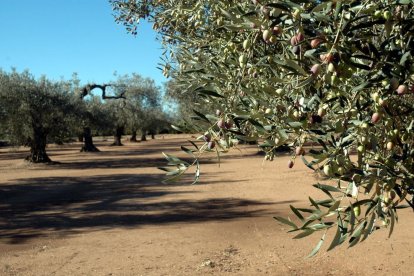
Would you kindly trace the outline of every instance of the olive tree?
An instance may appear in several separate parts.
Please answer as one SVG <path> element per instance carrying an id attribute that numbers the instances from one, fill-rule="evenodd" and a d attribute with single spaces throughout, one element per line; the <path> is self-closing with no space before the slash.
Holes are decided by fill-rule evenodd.
<path id="1" fill-rule="evenodd" d="M 125 100 L 123 101 L 121 105 L 116 106 L 118 111 L 116 116 L 122 125 L 123 128 L 127 128 L 131 133 L 131 141 L 136 141 L 136 136 L 138 129 L 142 132 L 141 141 L 146 141 L 146 132 L 156 129 L 157 120 L 161 115 L 163 113 L 161 109 L 161 93 L 160 88 L 156 86 L 154 80 L 140 76 L 139 74 L 134 73 L 132 74 L 119 76 L 114 86 L 115 88 L 115 94 L 120 93 L 124 93 Z"/>
<path id="2" fill-rule="evenodd" d="M 166 126 L 168 119 L 165 112 L 162 110 L 161 106 L 155 106 L 151 107 L 147 106 L 144 112 L 144 117 L 143 115 L 144 120 L 141 125 L 141 141 L 146 141 L 146 134 L 151 135 L 151 139 L 155 139 L 155 134 L 156 134 L 167 127 Z"/>
<path id="3" fill-rule="evenodd" d="M 115 87 L 112 83 L 104 84 L 98 84 L 92 83 L 76 89 L 78 96 L 79 100 L 86 102 L 84 103 L 79 103 L 84 106 L 82 117 L 82 128 L 83 130 L 82 135 L 84 143 L 81 149 L 82 152 L 95 152 L 100 150 L 96 147 L 93 142 L 91 124 L 95 124 L 95 126 L 101 126 L 107 124 L 109 120 L 107 119 L 105 114 L 102 113 L 102 109 L 101 100 L 115 100 L 124 99 L 124 92 L 119 92 L 115 91 L 115 94 L 108 95 L 108 90 Z M 93 96 L 92 91 L 98 89 L 101 91 L 101 99 L 95 96 Z M 92 96 L 92 101 L 85 98 L 88 96 Z M 95 101 L 98 100 L 99 102 Z"/>
<path id="4" fill-rule="evenodd" d="M 46 152 L 47 142 L 62 141 L 71 136 L 73 132 L 70 127 L 76 116 L 76 104 L 72 101 L 70 96 L 67 92 L 67 83 L 63 82 L 52 82 L 44 77 L 36 79 L 28 72 L 19 73 L 15 71 L 8 73 L 0 70 L 0 104 L 2 112 L 1 129 L 12 144 L 19 145 L 25 145 L 30 147 L 30 154 L 26 159 L 27 161 L 38 163 L 51 161 Z"/>
<path id="5" fill-rule="evenodd" d="M 411 195 L 414 183 L 413 115 L 414 69 L 413 63 L 414 5 L 410 0 L 349 1 L 289 0 L 276 1 L 264 0 L 243 1 L 205 0 L 198 1 L 176 0 L 151 1 L 111 0 L 117 21 L 123 23 L 131 33 L 136 34 L 139 19 L 148 19 L 159 33 L 166 50 L 164 73 L 174 78 L 183 93 L 195 93 L 202 96 L 203 102 L 217 108 L 216 114 L 197 113 L 204 126 L 196 129 L 204 133 L 200 138 L 206 144 L 192 150 L 184 148 L 186 152 L 195 157 L 193 164 L 198 165 L 198 157 L 205 151 L 225 151 L 240 140 L 258 140 L 268 160 L 273 160 L 276 148 L 284 143 L 290 146 L 292 154 L 287 166 L 292 169 L 299 158 L 312 170 L 326 176 L 330 181 L 313 185 L 325 193 L 326 198 L 319 200 L 310 198 L 310 207 L 291 207 L 295 219 L 275 218 L 292 227 L 297 239 L 322 231 L 322 238 L 310 255 L 318 253 L 329 228 L 335 231 L 329 250 L 346 241 L 352 246 L 365 239 L 377 229 L 388 227 L 391 235 L 397 218 L 397 209 L 413 205 Z M 167 168 L 169 176 L 178 177 L 192 165 L 166 154 L 171 168 Z M 318 144 L 305 154 L 305 146 L 310 143 Z"/>
<path id="6" fill-rule="evenodd" d="M 110 114 L 110 108 L 102 101 L 101 96 L 92 96 L 91 98 L 82 100 L 78 100 L 79 105 L 82 107 L 80 115 L 80 119 L 77 123 L 78 133 L 81 133 L 80 137 L 83 142 L 81 152 L 98 152 L 99 150 L 93 142 L 93 137 L 98 133 L 108 133 L 112 132 L 112 118 L 109 114 Z"/>

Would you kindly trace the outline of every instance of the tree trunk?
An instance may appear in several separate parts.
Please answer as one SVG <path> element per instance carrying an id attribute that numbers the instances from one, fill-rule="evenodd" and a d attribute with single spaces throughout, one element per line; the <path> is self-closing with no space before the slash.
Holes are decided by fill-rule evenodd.
<path id="1" fill-rule="evenodd" d="M 83 134 L 84 133 L 78 135 L 78 142 L 84 142 L 84 135 Z"/>
<path id="2" fill-rule="evenodd" d="M 99 152 L 99 149 L 94 146 L 91 131 L 92 130 L 88 127 L 84 127 L 83 136 L 84 145 L 82 146 L 81 151 L 82 152 Z"/>
<path id="3" fill-rule="evenodd" d="M 155 139 L 155 135 L 154 132 L 151 132 L 151 139 Z"/>
<path id="4" fill-rule="evenodd" d="M 26 157 L 26 160 L 30 162 L 37 163 L 46 163 L 51 162 L 51 160 L 48 156 L 46 152 L 47 136 L 47 132 L 41 127 L 34 127 L 33 132 L 34 130 L 34 135 L 33 139 L 29 137 L 30 155 Z"/>
<path id="5" fill-rule="evenodd" d="M 141 141 L 147 141 L 146 136 L 146 130 L 144 129 L 142 129 Z"/>
<path id="6" fill-rule="evenodd" d="M 117 126 L 116 131 L 114 137 L 114 144 L 113 142 L 112 146 L 123 146 L 123 144 L 121 142 L 122 135 L 124 134 L 124 127 L 122 126 L 118 127 Z"/>
<path id="7" fill-rule="evenodd" d="M 136 130 L 132 130 L 132 134 L 130 140 L 132 142 L 137 142 L 137 131 Z"/>

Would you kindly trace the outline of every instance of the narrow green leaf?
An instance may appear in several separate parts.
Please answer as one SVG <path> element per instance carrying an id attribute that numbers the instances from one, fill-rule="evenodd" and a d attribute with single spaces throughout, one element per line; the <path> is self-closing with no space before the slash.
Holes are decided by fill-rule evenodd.
<path id="1" fill-rule="evenodd" d="M 322 237 L 318 243 L 312 251 L 307 257 L 309 258 L 312 257 L 318 253 L 325 239 L 326 233 L 322 236 Z"/>
<path id="2" fill-rule="evenodd" d="M 309 200 L 313 206 L 319 210 L 320 210 L 320 209 L 317 203 L 310 197 L 309 196 Z"/>
<path id="3" fill-rule="evenodd" d="M 289 138 L 285 130 L 283 129 L 278 129 L 278 133 L 280 137 L 283 141 L 287 140 Z"/>
<path id="4" fill-rule="evenodd" d="M 267 4 L 267 6 L 276 8 L 289 12 L 291 11 L 292 7 L 289 6 L 289 5 L 282 3 L 271 3 Z"/>
<path id="5" fill-rule="evenodd" d="M 294 206 L 290 205 L 291 210 L 293 211 L 298 218 L 302 221 L 304 220 L 304 218 L 300 213 Z"/>
<path id="6" fill-rule="evenodd" d="M 288 225 L 294 228 L 294 229 L 298 229 L 297 225 L 293 223 L 290 219 L 286 219 L 282 217 L 275 217 L 273 218 L 280 222 L 284 224 Z"/>
<path id="7" fill-rule="evenodd" d="M 193 151 L 183 146 L 181 146 L 181 150 L 182 150 L 186 153 L 194 157 Z"/>
<path id="8" fill-rule="evenodd" d="M 168 162 L 168 165 L 181 165 L 179 164 L 189 165 L 188 163 L 174 156 L 164 153 L 161 153 L 164 155 Z"/>
<path id="9" fill-rule="evenodd" d="M 225 10 L 222 8 L 220 8 L 221 13 L 226 17 L 231 20 L 233 19 L 233 16 Z"/>
<path id="10" fill-rule="evenodd" d="M 329 1 L 327 1 L 322 3 L 321 3 L 314 8 L 313 7 L 312 13 L 319 12 L 326 8 L 328 5 L 332 5 L 333 4 Z"/>
<path id="11" fill-rule="evenodd" d="M 173 125 L 171 125 L 172 128 L 179 132 L 184 132 L 180 127 Z"/>
<path id="12" fill-rule="evenodd" d="M 314 210 L 306 208 L 295 208 L 298 210 L 302 212 L 311 213 L 313 213 Z"/>
<path id="13" fill-rule="evenodd" d="M 373 200 L 369 199 L 362 199 L 364 200 L 360 200 L 357 202 L 353 203 L 353 207 L 365 205 L 365 204 L 373 202 Z"/>
<path id="14" fill-rule="evenodd" d="M 405 63 L 411 55 L 410 51 L 408 51 L 401 57 L 400 61 L 400 65 L 404 66 L 405 64 Z"/>
<path id="15" fill-rule="evenodd" d="M 352 89 L 351 93 L 354 93 L 364 89 L 370 86 L 372 84 L 370 83 L 372 82 L 368 81 L 366 82 L 365 82 L 359 85 Z"/>
<path id="16" fill-rule="evenodd" d="M 247 120 L 260 132 L 263 133 L 267 132 L 266 131 L 263 126 L 263 125 L 256 121 L 256 120 L 251 119 Z"/>
<path id="17" fill-rule="evenodd" d="M 339 225 L 338 225 L 336 233 L 328 249 L 326 250 L 329 251 L 333 249 L 340 244 L 341 232 Z"/>
<path id="18" fill-rule="evenodd" d="M 176 168 L 166 167 L 158 167 L 158 169 L 166 172 L 171 172 L 176 170 Z"/>
<path id="19" fill-rule="evenodd" d="M 221 98 L 225 98 L 224 96 L 212 90 L 204 89 L 200 89 L 196 91 L 197 93 L 202 94 L 209 96 Z"/>
<path id="20" fill-rule="evenodd" d="M 329 208 L 328 213 L 337 211 L 338 208 L 341 202 L 342 201 L 338 200 Z"/>
<path id="21" fill-rule="evenodd" d="M 318 209 L 314 211 L 312 215 L 307 218 L 307 220 L 311 220 L 311 221 L 320 219 L 322 217 L 328 213 L 325 213 L 323 212 L 319 209 Z"/>
<path id="22" fill-rule="evenodd" d="M 330 207 L 332 202 L 333 202 L 333 198 L 332 197 L 329 199 L 319 200 L 315 201 L 317 204 L 325 207 Z"/>
<path id="23" fill-rule="evenodd" d="M 356 245 L 359 241 L 361 237 L 362 236 L 357 236 L 359 237 L 351 237 L 349 241 L 349 247 L 352 247 Z"/>
<path id="24" fill-rule="evenodd" d="M 355 224 L 355 213 L 353 209 L 353 205 L 349 206 L 351 207 L 349 211 L 349 223 L 351 227 L 350 231 L 348 232 L 352 234 L 354 230 Z"/>
<path id="25" fill-rule="evenodd" d="M 312 229 L 307 229 L 305 230 L 299 234 L 293 237 L 293 239 L 300 239 L 310 235 L 314 233 L 316 231 Z"/>
<path id="26" fill-rule="evenodd" d="M 315 231 L 318 230 L 330 228 L 332 227 L 332 223 L 319 223 L 317 224 L 312 225 L 308 228 L 315 230 Z"/>
<path id="27" fill-rule="evenodd" d="M 189 142 L 198 150 L 199 150 L 198 146 L 192 141 L 190 140 L 187 141 Z"/>
<path id="28" fill-rule="evenodd" d="M 370 220 L 366 229 L 364 233 L 364 235 L 361 241 L 361 242 L 363 241 L 372 233 L 374 224 L 375 222 L 376 217 L 376 213 L 374 211 L 371 216 Z"/>
<path id="29" fill-rule="evenodd" d="M 315 77 L 313 76 L 309 76 L 311 77 L 308 77 L 304 80 L 299 83 L 296 87 L 297 89 L 308 85 L 312 83 L 315 79 Z"/>
<path id="30" fill-rule="evenodd" d="M 303 123 L 299 122 L 288 122 L 289 125 L 293 128 L 299 128 L 303 126 Z"/>
<path id="31" fill-rule="evenodd" d="M 203 114 L 199 112 L 198 111 L 193 109 L 193 112 L 199 117 L 208 123 L 211 123 L 207 117 Z"/>
<path id="32" fill-rule="evenodd" d="M 313 168 L 312 163 L 308 162 L 302 154 L 301 157 L 301 158 L 304 164 L 309 168 L 314 171 L 315 171 L 315 168 Z"/>
<path id="33" fill-rule="evenodd" d="M 308 75 L 308 74 L 299 64 L 292 60 L 287 59 L 289 60 L 285 60 L 285 65 L 290 68 L 298 74 L 303 75 Z"/>
<path id="34" fill-rule="evenodd" d="M 313 185 L 314 187 L 319 189 L 328 191 L 333 192 L 338 192 L 343 193 L 343 191 L 336 187 L 329 185 L 322 184 L 318 183 Z"/>
<path id="35" fill-rule="evenodd" d="M 367 224 L 367 221 L 362 222 L 364 223 L 360 223 L 352 234 L 351 237 L 355 238 L 359 238 L 361 235 Z"/>
<path id="36" fill-rule="evenodd" d="M 315 220 L 316 219 L 307 218 L 306 222 L 299 228 L 302 229 L 307 229 L 309 225 L 313 223 Z"/>

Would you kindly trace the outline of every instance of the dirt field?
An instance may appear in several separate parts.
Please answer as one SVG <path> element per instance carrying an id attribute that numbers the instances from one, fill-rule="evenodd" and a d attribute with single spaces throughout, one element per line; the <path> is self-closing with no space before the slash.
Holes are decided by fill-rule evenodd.
<path id="1" fill-rule="evenodd" d="M 308 169 L 299 161 L 292 170 L 287 168 L 288 156 L 280 156 L 273 162 L 262 163 L 263 156 L 258 155 L 254 146 L 244 148 L 242 152 L 234 151 L 223 158 L 220 168 L 213 158 L 203 160 L 201 183 L 189 186 L 190 178 L 184 183 L 162 184 L 163 173 L 155 167 L 165 165 L 161 152 L 175 153 L 188 137 L 162 136 L 144 143 L 127 143 L 122 147 L 109 147 L 110 141 L 97 141 L 100 153 L 79 153 L 80 144 L 49 147 L 50 158 L 60 163 L 52 165 L 29 165 L 22 161 L 26 153 L 24 149 L 14 150 L 0 147 L 0 275 L 251 275 L 413 275 L 414 245 L 414 218 L 411 210 L 403 210 L 393 236 L 389 240 L 387 231 L 379 231 L 359 246 L 349 249 L 344 246 L 329 253 L 325 251 L 334 233 L 330 234 L 320 254 L 310 259 L 304 259 L 320 238 L 320 233 L 302 240 L 291 240 L 292 236 L 286 233 L 287 228 L 274 220 L 273 215 L 289 215 L 289 204 L 306 206 L 308 194 L 317 197 L 322 195 L 311 186 L 317 181 Z"/>

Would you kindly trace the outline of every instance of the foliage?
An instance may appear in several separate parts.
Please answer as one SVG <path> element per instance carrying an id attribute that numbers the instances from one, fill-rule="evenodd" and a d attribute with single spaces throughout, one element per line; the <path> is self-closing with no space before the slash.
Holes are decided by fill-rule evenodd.
<path id="1" fill-rule="evenodd" d="M 199 138 L 206 141 L 204 146 L 191 151 L 195 156 L 218 145 L 215 149 L 225 151 L 237 140 L 261 140 L 260 147 L 267 153 L 266 159 L 272 160 L 277 146 L 288 143 L 293 153 L 288 165 L 291 169 L 298 158 L 302 159 L 309 168 L 325 175 L 333 181 L 314 185 L 326 194 L 327 198 L 322 200 L 310 199 L 310 208 L 291 208 L 299 223 L 283 218 L 277 218 L 280 222 L 290 224 L 298 239 L 322 230 L 324 236 L 311 255 L 316 254 L 324 241 L 327 229 L 337 229 L 330 250 L 348 239 L 350 247 L 364 240 L 375 230 L 382 227 L 388 227 L 391 235 L 397 216 L 397 209 L 404 207 L 403 202 L 413 206 L 410 198 L 414 183 L 413 112 L 414 67 L 412 61 L 414 50 L 414 13 L 412 0 L 379 1 L 264 1 L 219 1 L 205 0 L 193 2 L 184 0 L 146 1 L 111 0 L 117 20 L 125 25 L 135 35 L 137 22 L 142 18 L 152 21 L 166 48 L 164 73 L 173 77 L 184 93 L 195 93 L 202 96 L 204 103 L 215 106 L 219 109 L 217 114 L 198 114 L 199 122 L 205 125 L 196 129 L 207 133 Z M 169 163 L 177 167 L 169 173 L 179 175 L 192 165 L 169 157 Z M 308 143 L 319 144 L 304 157 L 304 146 Z"/>
<path id="2" fill-rule="evenodd" d="M 36 162 L 50 161 L 45 152 L 46 142 L 57 142 L 61 143 L 73 135 L 73 131 L 70 126 L 73 126 L 76 118 L 76 104 L 67 92 L 68 83 L 62 82 L 52 82 L 43 77 L 37 80 L 28 72 L 19 73 L 15 71 L 8 73 L 0 71 L 0 104 L 2 111 L 1 129 L 3 130 L 6 137 L 12 144 L 19 145 L 26 145 L 30 146 L 32 154 L 30 160 Z"/>
<path id="3" fill-rule="evenodd" d="M 125 99 L 121 99 L 113 102 L 114 110 L 114 115 L 118 120 L 117 125 L 127 126 L 131 132 L 135 132 L 138 130 L 146 131 L 156 127 L 158 120 L 163 116 L 163 112 L 161 108 L 161 93 L 160 88 L 156 86 L 154 80 L 142 77 L 138 74 L 132 73 L 134 74 L 119 76 L 113 87 L 116 95 L 122 93 L 124 94 Z"/>
<path id="4" fill-rule="evenodd" d="M 80 101 L 83 106 L 84 104 L 84 111 L 82 115 L 82 126 L 88 126 L 92 128 L 96 134 L 99 133 L 103 134 L 107 134 L 112 133 L 113 129 L 113 119 L 110 114 L 111 114 L 111 108 L 106 104 L 102 101 L 100 96 L 94 96 L 89 99 Z M 112 100 L 108 101 L 111 102 Z"/>
<path id="5" fill-rule="evenodd" d="M 197 119 L 199 117 L 193 117 L 196 115 L 193 110 L 195 109 L 199 112 L 205 114 L 213 112 L 213 106 L 200 101 L 200 96 L 192 91 L 185 89 L 186 84 L 181 83 L 181 86 L 174 78 L 165 83 L 164 86 L 165 93 L 164 97 L 166 102 L 170 103 L 169 109 L 173 116 L 173 120 L 175 125 L 181 125 L 181 130 L 185 130 L 185 125 L 191 125 L 189 118 L 193 118 Z"/>

